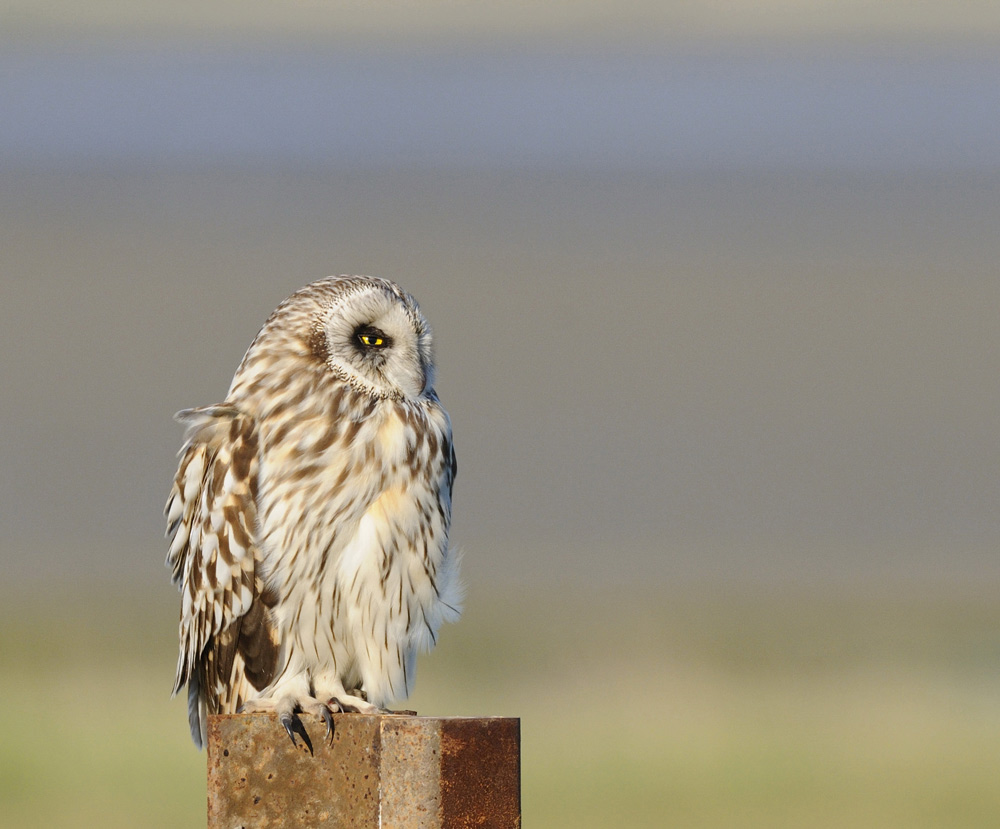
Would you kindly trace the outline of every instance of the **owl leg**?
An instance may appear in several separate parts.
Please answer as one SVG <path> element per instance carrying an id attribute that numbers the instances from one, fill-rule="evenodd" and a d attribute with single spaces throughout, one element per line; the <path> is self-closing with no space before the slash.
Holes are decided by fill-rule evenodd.
<path id="1" fill-rule="evenodd" d="M 367 662 L 359 660 L 358 669 L 365 691 L 357 691 L 372 702 L 361 711 L 382 714 L 416 716 L 416 712 L 411 710 L 391 710 L 384 706 L 391 699 L 405 698 L 409 695 L 415 666 L 415 649 L 397 645 L 394 652 L 388 649 L 383 651 L 377 660 L 372 662 L 369 649 L 362 642 L 357 649 L 359 653 L 363 651 L 370 658 Z"/>

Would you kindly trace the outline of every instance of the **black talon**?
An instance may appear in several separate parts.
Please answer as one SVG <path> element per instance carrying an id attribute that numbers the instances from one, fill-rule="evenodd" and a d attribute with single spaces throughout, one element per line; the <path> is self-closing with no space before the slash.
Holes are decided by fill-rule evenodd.
<path id="1" fill-rule="evenodd" d="M 280 721 L 286 732 L 290 738 L 293 746 L 297 747 L 294 731 L 293 729 L 294 725 L 294 718 L 292 714 L 282 714 L 280 717 Z"/>
<path id="2" fill-rule="evenodd" d="M 329 709 L 325 706 L 323 706 L 322 713 L 321 715 L 327 727 L 326 736 L 328 741 L 332 746 L 334 735 L 334 727 L 332 715 Z"/>

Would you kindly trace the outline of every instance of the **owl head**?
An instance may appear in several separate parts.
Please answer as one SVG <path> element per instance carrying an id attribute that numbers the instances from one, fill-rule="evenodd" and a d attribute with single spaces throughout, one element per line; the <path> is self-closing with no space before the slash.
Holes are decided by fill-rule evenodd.
<path id="1" fill-rule="evenodd" d="M 393 282 L 379 278 L 360 276 L 330 277 L 313 283 L 290 296 L 275 313 L 258 337 L 274 332 L 274 323 L 296 323 L 280 325 L 281 331 L 298 334 L 292 338 L 327 369 L 359 391 L 380 398 L 418 398 L 433 387 L 434 373 L 431 331 L 414 299 Z M 263 336 L 274 346 L 274 337 Z"/>
<path id="2" fill-rule="evenodd" d="M 333 291 L 329 302 L 321 302 L 311 339 L 312 352 L 333 371 L 353 386 L 377 397 L 396 398 L 417 398 L 433 387 L 433 357 L 431 332 L 414 299 L 391 281 L 368 277 L 340 277 L 331 281 Z"/>
<path id="3" fill-rule="evenodd" d="M 323 384 L 324 379 L 347 383 L 359 393 L 381 399 L 416 399 L 433 390 L 434 369 L 431 331 L 415 300 L 394 283 L 384 279 L 365 276 L 335 276 L 313 282 L 288 297 L 268 319 L 249 348 L 235 376 L 231 391 L 241 387 L 246 393 L 271 395 L 288 391 L 289 379 L 308 373 L 314 382 Z"/>

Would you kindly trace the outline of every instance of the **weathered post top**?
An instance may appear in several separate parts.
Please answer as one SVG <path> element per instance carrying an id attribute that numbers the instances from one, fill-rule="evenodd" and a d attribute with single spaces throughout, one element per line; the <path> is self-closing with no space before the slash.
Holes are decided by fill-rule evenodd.
<path id="1" fill-rule="evenodd" d="M 520 720 L 516 718 L 434 718 L 392 715 L 335 714 L 332 740 L 327 739 L 323 722 L 305 714 L 302 719 L 309 736 L 293 746 L 274 714 L 210 715 L 208 725 L 208 829 L 323 827 L 458 829 L 462 827 L 494 827 L 505 829 L 520 827 Z"/>

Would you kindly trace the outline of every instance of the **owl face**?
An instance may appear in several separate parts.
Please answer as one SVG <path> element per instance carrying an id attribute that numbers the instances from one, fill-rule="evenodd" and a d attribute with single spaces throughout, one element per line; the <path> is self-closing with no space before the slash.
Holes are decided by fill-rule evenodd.
<path id="1" fill-rule="evenodd" d="M 348 282 L 321 313 L 314 342 L 327 366 L 353 386 L 380 398 L 418 398 L 433 386 L 433 359 L 431 333 L 414 300 L 394 284 L 383 280 L 365 278 Z"/>

